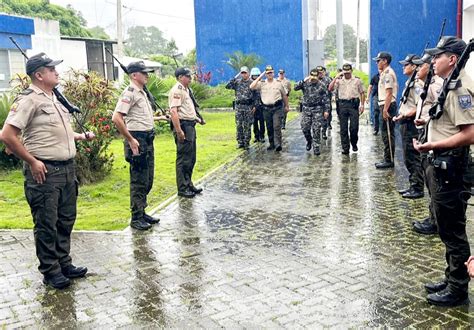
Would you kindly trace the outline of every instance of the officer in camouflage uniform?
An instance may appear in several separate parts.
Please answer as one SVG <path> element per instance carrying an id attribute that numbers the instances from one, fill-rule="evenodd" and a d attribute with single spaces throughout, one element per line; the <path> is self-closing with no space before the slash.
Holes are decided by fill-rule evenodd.
<path id="1" fill-rule="evenodd" d="M 327 119 L 323 119 L 322 128 L 322 137 L 325 141 L 327 138 L 327 128 L 332 129 L 331 125 L 332 117 L 332 104 L 331 100 L 332 98 L 332 94 L 328 89 L 329 104 L 330 108 L 329 109 L 329 114 Z M 329 84 L 330 84 L 332 80 L 326 73 L 326 68 L 322 66 L 317 66 L 316 69 L 318 73 L 318 77 L 321 82 L 323 82 L 329 89 Z"/>
<path id="2" fill-rule="evenodd" d="M 236 114 L 235 112 L 236 129 L 237 131 L 236 136 L 238 143 L 238 148 L 243 148 L 248 150 L 251 138 L 251 129 L 253 121 L 252 107 L 254 102 L 253 97 L 253 92 L 249 87 L 252 82 L 249 76 L 249 71 L 247 67 L 243 66 L 240 71 L 241 79 L 234 78 L 229 81 L 225 87 L 228 89 L 233 89 L 235 92 L 235 106 Z"/>
<path id="3" fill-rule="evenodd" d="M 122 92 L 115 109 L 112 119 L 120 133 L 125 137 L 124 144 L 124 150 L 125 160 L 130 163 L 130 206 L 132 216 L 130 226 L 135 229 L 142 230 L 150 229 L 152 225 L 158 223 L 159 219 L 144 213 L 147 206 L 147 196 L 152 189 L 154 176 L 154 116 L 152 107 L 148 98 L 143 89 L 148 80 L 148 73 L 154 70 L 146 68 L 144 62 L 131 62 L 126 69 L 130 77 L 130 85 Z M 166 118 L 157 117 L 158 120 Z"/>
<path id="4" fill-rule="evenodd" d="M 320 155 L 321 130 L 323 118 L 327 120 L 329 113 L 329 94 L 326 83 L 320 80 L 319 81 L 317 69 L 312 69 L 309 76 L 302 81 L 297 82 L 294 87 L 294 91 L 301 90 L 303 91 L 301 127 L 307 142 L 306 150 L 310 150 L 313 145 L 313 151 L 315 155 Z M 313 131 L 313 135 L 311 135 L 311 130 Z"/>
<path id="5" fill-rule="evenodd" d="M 265 124 L 264 120 L 262 103 L 261 98 L 260 91 L 254 90 L 252 110 L 254 119 L 253 125 L 254 129 L 254 134 L 255 142 L 265 142 L 264 136 L 265 134 Z M 255 67 L 251 69 L 251 79 L 255 81 L 261 73 L 259 68 Z"/>
<path id="6" fill-rule="evenodd" d="M 95 137 L 91 132 L 80 134 L 73 132 L 69 111 L 54 96 L 53 89 L 59 82 L 55 66 L 63 61 L 54 61 L 41 52 L 27 60 L 26 70 L 32 82 L 29 88 L 20 93 L 13 103 L 2 132 L 2 138 L 7 146 L 15 155 L 24 160 L 25 194 L 33 216 L 36 253 L 40 263 L 38 269 L 44 275 L 43 283 L 58 289 L 62 289 L 70 285 L 70 278 L 84 277 L 88 268 L 72 266 L 70 252 L 70 237 L 75 221 L 78 190 L 74 160 L 76 153 L 75 140 L 89 140 Z M 23 142 L 17 137 L 22 134 Z"/>

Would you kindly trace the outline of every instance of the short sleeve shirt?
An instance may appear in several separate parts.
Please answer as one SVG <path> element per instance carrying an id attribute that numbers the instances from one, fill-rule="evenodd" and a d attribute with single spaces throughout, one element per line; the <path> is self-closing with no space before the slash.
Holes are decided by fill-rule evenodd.
<path id="1" fill-rule="evenodd" d="M 364 91 L 362 84 L 360 79 L 352 76 L 349 80 L 344 77 L 336 80 L 335 84 L 335 88 L 338 92 L 338 99 L 343 100 L 349 100 L 357 98 L 360 98 L 360 96 Z"/>
<path id="2" fill-rule="evenodd" d="M 259 81 L 256 86 L 255 90 L 260 90 L 261 94 L 261 99 L 264 105 L 272 105 L 279 101 L 284 97 L 281 96 L 287 94 L 285 89 L 281 82 L 274 79 L 271 83 L 267 81 Z"/>
<path id="3" fill-rule="evenodd" d="M 428 89 L 427 95 L 425 101 L 423 102 L 419 98 L 417 105 L 417 111 L 416 118 L 425 119 L 423 120 L 427 121 L 429 117 L 429 111 L 430 109 L 437 99 L 440 92 L 442 88 L 443 83 L 443 79 L 438 76 L 433 77 Z M 420 129 L 424 126 L 416 126 Z"/>
<path id="4" fill-rule="evenodd" d="M 197 116 L 193 101 L 192 100 L 189 93 L 189 90 L 183 86 L 180 82 L 177 82 L 170 91 L 168 96 L 169 106 L 170 109 L 174 107 L 178 108 L 178 115 L 179 119 L 184 120 L 196 120 Z"/>
<path id="5" fill-rule="evenodd" d="M 470 77 L 462 70 L 459 79 L 462 83 L 462 86 L 455 90 L 449 91 L 447 95 L 442 116 L 436 120 L 431 120 L 429 125 L 428 140 L 430 142 L 434 142 L 446 139 L 459 132 L 461 125 L 469 125 L 474 124 L 474 110 L 473 106 L 474 90 L 474 83 Z"/>
<path id="6" fill-rule="evenodd" d="M 420 96 L 421 90 L 423 87 L 423 82 L 422 81 L 418 79 L 414 81 L 414 85 L 413 86 L 410 90 L 407 99 L 405 103 L 401 104 L 399 111 L 400 116 L 401 115 L 407 115 L 407 113 L 414 109 L 416 109 L 416 106 L 418 102 Z M 409 82 L 409 80 L 407 80 L 405 84 L 405 89 L 406 87 Z"/>
<path id="7" fill-rule="evenodd" d="M 386 97 L 387 92 L 385 91 L 388 89 L 392 89 L 393 93 L 391 102 L 396 102 L 396 98 L 398 91 L 398 84 L 396 75 L 393 69 L 389 66 L 381 73 L 378 85 L 378 95 L 379 105 L 384 105 Z"/>
<path id="8" fill-rule="evenodd" d="M 380 76 L 378 72 L 377 74 L 373 75 L 370 81 L 370 85 L 372 86 L 372 96 L 378 96 L 378 85 Z"/>
<path id="9" fill-rule="evenodd" d="M 280 81 L 283 85 L 285 89 L 287 96 L 290 93 L 291 89 L 291 81 L 285 78 L 284 78 L 281 80 L 278 79 L 278 81 Z"/>
<path id="10" fill-rule="evenodd" d="M 23 144 L 27 151 L 33 156 L 38 159 L 47 160 L 64 161 L 74 158 L 76 154 L 76 148 L 74 138 L 74 132 L 71 125 L 71 116 L 67 109 L 57 100 L 54 94 L 48 95 L 42 90 L 32 83 L 29 88 L 20 94 L 15 100 L 12 106 L 5 123 L 14 126 L 22 131 Z"/>
<path id="11" fill-rule="evenodd" d="M 124 115 L 124 120 L 129 131 L 151 131 L 154 127 L 153 110 L 146 94 L 142 89 L 132 83 L 122 92 L 115 109 L 115 112 L 118 112 Z"/>

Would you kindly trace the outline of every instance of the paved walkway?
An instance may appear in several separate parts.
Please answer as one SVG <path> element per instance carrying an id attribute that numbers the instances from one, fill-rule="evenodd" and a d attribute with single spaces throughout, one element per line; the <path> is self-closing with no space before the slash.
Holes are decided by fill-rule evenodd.
<path id="1" fill-rule="evenodd" d="M 204 194 L 192 200 L 178 199 L 158 213 L 163 222 L 148 233 L 126 231 L 109 233 L 75 232 L 73 236 L 73 257 L 76 264 L 89 266 L 90 272 L 88 278 L 76 280 L 65 292 L 48 289 L 41 284 L 30 231 L 0 231 L 0 327 L 98 327 L 121 326 L 198 327 L 267 328 L 322 327 L 376 327 L 474 327 L 474 308 L 467 306 L 451 309 L 432 307 L 425 302 L 423 283 L 441 278 L 444 267 L 444 248 L 438 237 L 422 237 L 411 231 L 411 222 L 426 215 L 427 200 L 408 201 L 401 198 L 395 189 L 402 188 L 406 174 L 401 170 L 377 171 L 373 165 L 381 151 L 381 138 L 372 136 L 370 125 L 361 124 L 359 152 L 348 157 L 341 155 L 337 127 L 318 158 L 306 152 L 298 122 L 292 122 L 285 133 L 284 153 L 267 152 L 263 147 L 251 150 L 215 173 L 203 182 Z M 474 230 L 470 222 L 469 233 L 473 238 Z"/>

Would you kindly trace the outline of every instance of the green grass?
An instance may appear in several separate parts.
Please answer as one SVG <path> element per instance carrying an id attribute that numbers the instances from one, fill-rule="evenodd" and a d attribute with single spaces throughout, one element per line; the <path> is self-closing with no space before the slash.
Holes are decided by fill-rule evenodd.
<path id="1" fill-rule="evenodd" d="M 111 174 L 101 182 L 80 187 L 80 192 L 78 200 L 78 214 L 75 229 L 92 230 L 121 230 L 129 224 L 129 172 L 128 165 L 123 158 L 123 140 L 114 140 L 111 147 L 115 157 L 114 165 Z M 197 161 L 193 175 L 194 182 L 213 169 L 232 159 L 241 151 L 236 149 L 234 113 L 204 113 L 207 122 L 206 126 L 197 125 Z M 0 172 L 0 228 L 7 229 L 22 229 L 32 228 L 32 221 L 29 207 L 24 197 L 23 182 L 23 177 L 20 170 Z M 171 196 L 176 193 L 175 170 L 175 158 L 176 153 L 175 144 L 171 133 L 165 133 L 157 136 L 155 143 L 155 174 L 154 185 L 148 199 L 150 208 L 157 206 Z M 289 120 L 297 116 L 296 112 L 290 112 Z"/>

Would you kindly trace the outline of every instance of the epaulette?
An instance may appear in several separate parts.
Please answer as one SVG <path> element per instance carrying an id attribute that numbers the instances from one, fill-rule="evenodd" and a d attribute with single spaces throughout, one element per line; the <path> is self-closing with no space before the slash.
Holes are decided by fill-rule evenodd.
<path id="1" fill-rule="evenodd" d="M 128 89 L 128 91 L 133 92 L 134 90 L 135 89 L 131 86 L 129 86 Z"/>
<path id="2" fill-rule="evenodd" d="M 181 85 L 178 85 L 178 89 L 182 90 L 183 89 Z"/>
<path id="3" fill-rule="evenodd" d="M 354 76 L 355 78 L 360 80 L 360 77 L 356 76 Z"/>
<path id="4" fill-rule="evenodd" d="M 455 80 L 454 80 L 449 83 L 448 90 L 455 90 L 461 87 L 462 87 L 462 83 L 461 80 L 457 80 L 459 79 Z"/>
<path id="5" fill-rule="evenodd" d="M 32 93 L 33 91 L 32 89 L 28 88 L 19 93 L 22 95 L 28 95 Z"/>

